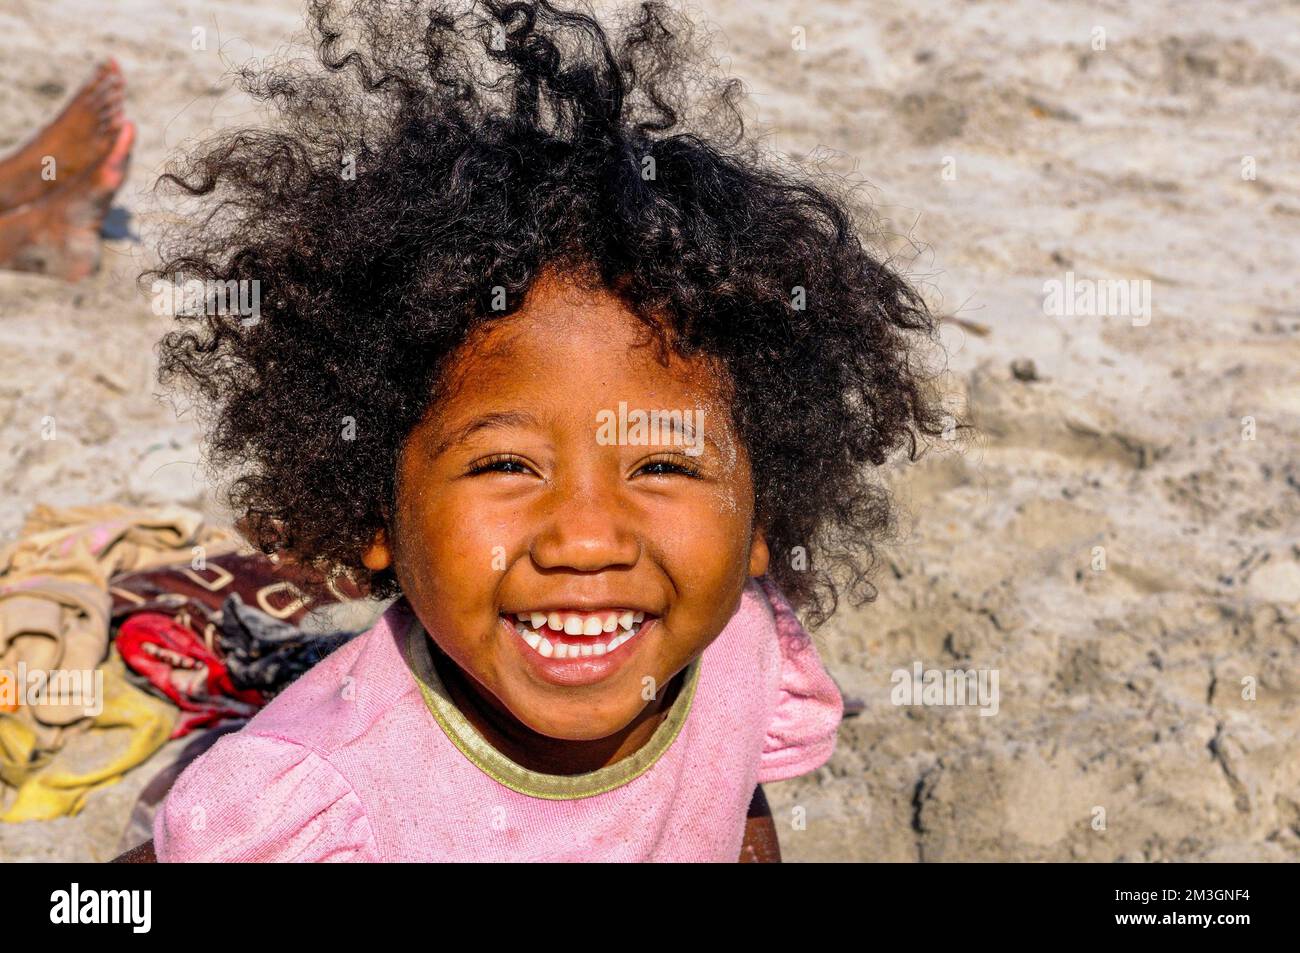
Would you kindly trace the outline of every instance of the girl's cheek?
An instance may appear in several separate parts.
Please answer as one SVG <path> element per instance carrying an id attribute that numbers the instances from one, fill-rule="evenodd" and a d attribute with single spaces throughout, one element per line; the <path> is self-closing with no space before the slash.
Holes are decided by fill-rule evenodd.
<path id="1" fill-rule="evenodd" d="M 742 543 L 747 540 L 754 507 L 752 482 L 745 475 L 730 471 L 729 478 L 713 484 L 708 499 L 713 522 L 721 531 L 735 538 L 735 542 Z"/>
<path id="2" fill-rule="evenodd" d="M 528 554 L 530 534 L 529 514 L 516 506 L 504 507 L 490 505 L 459 507 L 429 527 L 439 554 L 439 564 L 463 585 L 473 588 L 489 588 L 521 558 Z"/>

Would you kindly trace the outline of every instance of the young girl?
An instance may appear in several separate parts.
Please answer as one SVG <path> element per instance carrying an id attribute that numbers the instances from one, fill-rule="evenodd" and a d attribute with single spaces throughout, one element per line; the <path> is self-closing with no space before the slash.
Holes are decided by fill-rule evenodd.
<path id="1" fill-rule="evenodd" d="M 819 625 L 843 588 L 867 598 L 871 542 L 889 518 L 869 468 L 938 429 L 938 412 L 913 359 L 933 324 L 914 290 L 863 248 L 844 199 L 764 157 L 742 134 L 734 82 L 717 83 L 695 68 L 687 22 L 658 4 L 644 4 L 608 33 L 592 15 L 539 2 L 431 4 L 378 0 L 347 5 L 313 2 L 312 25 L 322 70 L 292 64 L 245 77 L 248 90 L 276 104 L 278 124 L 209 142 L 167 178 L 208 208 L 166 251 L 159 273 L 257 287 L 260 314 L 192 313 L 162 342 L 162 379 L 186 385 L 208 415 L 215 461 L 236 469 L 231 498 L 257 544 L 322 571 L 349 574 L 377 597 L 398 596 L 374 628 L 337 650 L 187 769 L 156 816 L 155 849 L 160 860 L 733 860 L 775 856 L 760 785 L 810 772 L 830 759 L 843 704 L 794 608 Z"/>

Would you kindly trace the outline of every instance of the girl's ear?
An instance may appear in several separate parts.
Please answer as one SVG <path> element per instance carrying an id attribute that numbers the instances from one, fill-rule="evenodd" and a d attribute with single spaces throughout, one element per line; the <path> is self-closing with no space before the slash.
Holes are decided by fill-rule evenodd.
<path id="1" fill-rule="evenodd" d="M 374 572 L 381 571 L 388 568 L 392 563 L 392 553 L 387 543 L 385 531 L 381 528 L 377 531 L 371 544 L 362 555 L 362 561 L 366 568 Z"/>
<path id="2" fill-rule="evenodd" d="M 749 564 L 749 576 L 763 576 L 767 571 L 770 559 L 770 554 L 762 527 L 756 527 L 752 536 Z"/>

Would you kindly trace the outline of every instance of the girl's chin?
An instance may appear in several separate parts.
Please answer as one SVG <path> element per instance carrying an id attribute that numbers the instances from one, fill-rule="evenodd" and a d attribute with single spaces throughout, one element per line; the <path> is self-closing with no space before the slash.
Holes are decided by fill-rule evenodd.
<path id="1" fill-rule="evenodd" d="M 580 728 L 576 726 L 542 726 L 542 729 L 534 728 L 537 732 L 555 740 L 577 743 L 596 742 L 606 739 L 626 727 L 626 723 L 621 726 L 607 730 L 598 727 L 594 728 L 590 725 L 585 725 Z"/>
<path id="2" fill-rule="evenodd" d="M 594 742 L 608 738 L 627 728 L 635 719 L 645 705 L 638 698 L 638 707 L 633 711 L 612 713 L 602 717 L 593 717 L 589 709 L 574 710 L 572 714 L 557 714 L 554 703 L 539 700 L 517 707 L 511 706 L 512 711 L 521 723 L 538 734 L 555 740 L 578 742 Z M 524 710 L 525 717 L 520 717 L 519 708 Z"/>

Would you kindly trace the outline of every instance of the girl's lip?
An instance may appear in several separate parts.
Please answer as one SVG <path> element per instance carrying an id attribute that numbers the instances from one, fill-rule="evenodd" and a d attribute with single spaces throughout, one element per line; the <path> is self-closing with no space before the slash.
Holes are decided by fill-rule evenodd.
<path id="1" fill-rule="evenodd" d="M 595 684 L 606 680 L 624 668 L 640 651 L 639 645 L 654 628 L 659 619 L 647 617 L 635 636 L 605 655 L 558 658 L 545 658 L 529 646 L 510 619 L 502 617 L 502 623 L 510 640 L 525 659 L 525 663 L 542 680 L 561 687 L 577 687 Z"/>
<path id="2" fill-rule="evenodd" d="M 655 617 L 656 613 L 646 610 L 630 607 L 602 606 L 594 609 L 565 607 L 555 608 L 540 607 L 527 610 L 502 611 L 501 615 L 513 622 L 518 619 L 526 621 L 534 615 L 550 617 L 559 616 L 564 619 L 576 617 L 584 621 L 594 618 L 603 622 L 611 616 L 616 618 L 626 615 L 638 615 L 645 619 Z"/>

